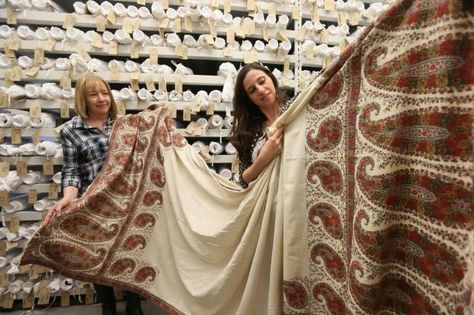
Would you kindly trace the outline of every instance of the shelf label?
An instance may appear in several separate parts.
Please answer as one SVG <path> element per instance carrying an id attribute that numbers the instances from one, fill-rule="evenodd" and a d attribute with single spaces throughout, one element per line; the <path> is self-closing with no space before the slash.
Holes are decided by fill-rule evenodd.
<path id="1" fill-rule="evenodd" d="M 12 7 L 8 6 L 7 7 L 7 24 L 16 25 L 17 23 L 17 17 L 16 12 Z"/>
<path id="2" fill-rule="evenodd" d="M 231 0 L 224 0 L 224 11 L 225 15 L 226 13 L 230 13 L 231 9 Z"/>
<path id="3" fill-rule="evenodd" d="M 16 163 L 16 171 L 19 177 L 23 177 L 27 176 L 28 172 L 27 164 L 26 161 L 21 160 L 17 160 Z"/>
<path id="4" fill-rule="evenodd" d="M 12 144 L 20 144 L 22 143 L 21 134 L 21 129 L 16 127 L 12 127 L 14 128 L 11 128 L 11 138 Z"/>
<path id="5" fill-rule="evenodd" d="M 183 109 L 183 121 L 191 121 L 191 108 L 189 106 L 185 105 Z"/>
<path id="6" fill-rule="evenodd" d="M 171 102 L 167 104 L 168 110 L 169 108 L 171 118 L 176 119 L 177 117 L 177 111 L 176 106 L 172 103 Z"/>
<path id="7" fill-rule="evenodd" d="M 181 93 L 183 92 L 183 85 L 182 78 L 180 76 L 176 76 L 175 81 L 175 90 Z"/>
<path id="8" fill-rule="evenodd" d="M 76 18 L 74 13 L 70 13 L 72 14 L 66 14 L 65 17 L 64 21 L 63 26 L 64 29 L 68 29 L 73 27 L 76 21 Z"/>
<path id="9" fill-rule="evenodd" d="M 256 7 L 255 6 L 255 0 L 247 0 L 247 11 L 255 11 Z"/>
<path id="10" fill-rule="evenodd" d="M 110 42 L 108 48 L 108 53 L 111 55 L 117 55 L 118 53 L 118 43 L 114 40 Z"/>
<path id="11" fill-rule="evenodd" d="M 231 29 L 228 29 L 226 33 L 226 41 L 229 45 L 230 44 L 235 42 L 235 31 L 232 27 Z"/>
<path id="12" fill-rule="evenodd" d="M 150 57 L 150 61 L 153 65 L 157 65 L 158 63 L 158 48 L 154 47 L 150 47 L 149 52 Z"/>
<path id="13" fill-rule="evenodd" d="M 169 1 L 167 0 L 160 0 L 162 4 L 162 6 L 164 9 L 168 9 L 169 7 Z"/>
<path id="14" fill-rule="evenodd" d="M 188 31 L 189 32 L 193 32 L 193 28 L 192 21 L 190 16 L 185 16 L 184 19 L 184 27 L 183 25 L 184 30 Z"/>
<path id="15" fill-rule="evenodd" d="M 0 178 L 4 178 L 8 176 L 10 167 L 10 163 L 7 161 L 2 161 L 0 164 Z"/>
<path id="16" fill-rule="evenodd" d="M 31 309 L 33 307 L 34 293 L 32 292 L 31 291 L 28 295 L 24 294 L 23 297 L 22 303 L 23 309 Z"/>
<path id="17" fill-rule="evenodd" d="M 174 33 L 178 33 L 181 32 L 181 19 L 179 18 L 177 18 L 173 20 L 173 28 L 172 28 Z"/>
<path id="18" fill-rule="evenodd" d="M 98 15 L 96 18 L 96 30 L 99 32 L 105 32 L 106 28 L 106 18 L 101 15 Z"/>
<path id="19" fill-rule="evenodd" d="M 55 175 L 54 174 L 54 169 L 53 160 L 51 159 L 46 158 L 43 162 L 43 174 L 47 176 Z"/>
<path id="20" fill-rule="evenodd" d="M 61 101 L 60 106 L 60 117 L 66 119 L 70 117 L 69 112 L 69 107 L 66 101 Z"/>
<path id="21" fill-rule="evenodd" d="M 33 130 L 32 133 L 32 140 L 35 145 L 39 144 L 40 143 L 41 143 L 40 131 L 38 130 Z"/>
<path id="22" fill-rule="evenodd" d="M 41 118 L 41 113 L 42 111 L 41 106 L 38 100 L 35 100 L 30 107 L 30 109 L 29 114 L 31 118 Z"/>
<path id="23" fill-rule="evenodd" d="M 10 218 L 9 229 L 9 231 L 13 233 L 17 233 L 20 225 L 20 218 L 17 216 L 15 215 Z"/>
<path id="24" fill-rule="evenodd" d="M 37 202 L 37 190 L 33 188 L 28 190 L 28 204 L 33 204 Z"/>
<path id="25" fill-rule="evenodd" d="M 138 43 L 133 43 L 131 46 L 131 50 L 130 55 L 131 59 L 138 59 L 139 57 L 139 47 Z"/>
<path id="26" fill-rule="evenodd" d="M 311 15 L 311 20 L 314 24 L 315 23 L 319 22 L 319 9 L 317 3 L 313 3 Z"/>
<path id="27" fill-rule="evenodd" d="M 51 201 L 52 200 L 58 199 L 59 189 L 57 184 L 54 183 L 49 185 L 48 193 L 48 197 Z"/>
<path id="28" fill-rule="evenodd" d="M 103 47 L 102 37 L 98 34 L 96 34 L 93 36 L 92 45 L 94 47 L 100 49 L 104 48 Z"/>
<path id="29" fill-rule="evenodd" d="M 325 0 L 324 3 L 324 9 L 330 11 L 336 10 L 335 9 L 335 1 L 333 0 Z"/>
<path id="30" fill-rule="evenodd" d="M 146 87 L 148 91 L 152 92 L 156 91 L 156 88 L 153 79 L 153 77 L 149 74 L 145 76 L 145 81 Z"/>
<path id="31" fill-rule="evenodd" d="M 218 0 L 211 0 L 211 7 L 213 10 L 218 9 Z"/>
<path id="32" fill-rule="evenodd" d="M 34 63 L 37 64 L 43 64 L 45 59 L 44 54 L 44 49 L 42 48 L 35 48 L 34 51 Z"/>
<path id="33" fill-rule="evenodd" d="M 117 18 L 116 13 L 112 10 L 111 9 L 108 13 L 107 18 L 107 20 L 111 25 L 115 25 L 117 21 Z"/>

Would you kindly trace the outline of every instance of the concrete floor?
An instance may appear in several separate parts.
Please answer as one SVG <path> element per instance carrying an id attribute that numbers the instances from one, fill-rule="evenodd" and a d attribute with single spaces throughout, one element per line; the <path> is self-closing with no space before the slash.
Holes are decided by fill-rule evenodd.
<path id="1" fill-rule="evenodd" d="M 101 308 L 100 304 L 94 304 L 90 305 L 80 305 L 65 307 L 57 307 L 51 308 L 47 310 L 41 310 L 27 311 L 23 310 L 19 311 L 6 312 L 3 314 L 10 315 L 101 315 Z M 142 309 L 145 315 L 168 315 L 168 313 L 160 309 L 160 308 L 149 301 L 142 301 Z M 117 302 L 117 315 L 125 315 L 125 302 Z"/>

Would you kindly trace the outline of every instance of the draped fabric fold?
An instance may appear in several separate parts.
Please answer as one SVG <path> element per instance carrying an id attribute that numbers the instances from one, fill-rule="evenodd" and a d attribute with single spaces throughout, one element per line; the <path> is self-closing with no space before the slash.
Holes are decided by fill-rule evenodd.
<path id="1" fill-rule="evenodd" d="M 405 0 L 397 3 L 373 25 L 368 26 L 357 43 L 347 48 L 338 60 L 297 97 L 293 104 L 271 128 L 286 125 L 284 152 L 245 190 L 209 170 L 204 161 L 175 129 L 165 105 L 121 118 L 115 123 L 107 157 L 102 170 L 84 195 L 70 206 L 71 211 L 41 229 L 27 246 L 22 262 L 48 266 L 67 276 L 135 291 L 152 300 L 174 314 L 366 314 L 382 313 L 445 314 L 463 313 L 469 304 L 471 291 L 467 274 L 472 267 L 472 252 L 468 240 L 473 238 L 473 173 L 474 33 L 472 9 L 460 0 Z"/>

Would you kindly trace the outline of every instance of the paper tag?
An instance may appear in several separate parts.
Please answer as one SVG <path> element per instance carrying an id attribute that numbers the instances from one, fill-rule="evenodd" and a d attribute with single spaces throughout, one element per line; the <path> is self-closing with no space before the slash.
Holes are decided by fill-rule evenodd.
<path id="1" fill-rule="evenodd" d="M 185 16 L 184 18 L 184 22 L 183 29 L 189 32 L 193 32 L 193 28 L 192 21 L 190 16 Z"/>
<path id="2" fill-rule="evenodd" d="M 254 49 L 253 49 L 250 51 L 245 53 L 244 56 L 244 63 L 248 64 L 249 63 L 257 62 L 259 60 L 258 57 L 259 56 L 258 52 Z"/>
<path id="3" fill-rule="evenodd" d="M 198 126 L 198 125 L 195 121 L 191 121 L 188 125 L 185 130 L 186 133 L 190 135 L 194 134 L 194 130 L 199 127 Z"/>
<path id="4" fill-rule="evenodd" d="M 320 34 L 320 41 L 323 43 L 328 43 L 330 36 L 329 32 L 326 29 L 322 29 L 321 33 Z"/>
<path id="5" fill-rule="evenodd" d="M 37 293 L 38 297 L 38 305 L 44 305 L 49 304 L 50 296 L 50 291 L 48 287 L 48 281 L 46 280 L 42 280 L 40 283 L 39 288 Z"/>
<path id="6" fill-rule="evenodd" d="M 218 0 L 211 0 L 211 7 L 213 10 L 218 9 Z"/>
<path id="7" fill-rule="evenodd" d="M 75 21 L 76 23 L 76 18 L 74 13 L 70 13 L 72 14 L 66 14 L 64 20 L 63 27 L 64 29 L 68 29 L 74 27 Z"/>
<path id="8" fill-rule="evenodd" d="M 3 207 L 7 207 L 9 204 L 9 195 L 8 191 L 0 191 L 0 206 Z"/>
<path id="9" fill-rule="evenodd" d="M 183 111 L 183 121 L 191 121 L 191 109 L 188 105 L 184 106 Z"/>
<path id="10" fill-rule="evenodd" d="M 108 13 L 107 17 L 107 21 L 112 25 L 115 25 L 116 24 L 117 18 L 116 13 L 112 10 L 111 9 Z"/>
<path id="11" fill-rule="evenodd" d="M 18 51 L 20 47 L 21 43 L 21 39 L 18 37 L 14 37 L 10 39 L 9 38 L 7 45 L 9 49 L 16 51 Z"/>
<path id="12" fill-rule="evenodd" d="M 85 49 L 86 48 L 81 47 L 77 47 L 76 50 L 79 55 L 84 59 L 84 61 L 88 62 L 89 61 L 92 59 L 88 53 Z"/>
<path id="13" fill-rule="evenodd" d="M 295 5 L 293 6 L 292 7 L 291 11 L 292 13 L 291 17 L 293 20 L 297 20 L 300 19 L 301 16 L 300 7 Z"/>
<path id="14" fill-rule="evenodd" d="M 4 131 L 0 129 L 0 143 L 4 143 Z"/>
<path id="15" fill-rule="evenodd" d="M 183 83 L 181 78 L 180 77 L 176 77 L 175 82 L 175 90 L 181 93 L 183 92 Z"/>
<path id="16" fill-rule="evenodd" d="M 70 304 L 70 296 L 68 292 L 66 292 L 62 291 L 61 294 L 61 303 L 60 301 L 61 307 L 69 306 Z"/>
<path id="17" fill-rule="evenodd" d="M 159 78 L 159 90 L 162 91 L 167 91 L 167 84 L 166 79 L 162 74 Z"/>
<path id="18" fill-rule="evenodd" d="M 262 28 L 262 36 L 264 40 L 268 42 L 269 40 L 269 33 L 267 24 L 264 24 Z"/>
<path id="19" fill-rule="evenodd" d="M 127 33 L 130 34 L 133 32 L 133 24 L 131 18 L 127 17 L 124 17 L 122 23 L 122 30 Z"/>
<path id="20" fill-rule="evenodd" d="M 224 57 L 232 57 L 233 55 L 233 50 L 229 47 L 227 47 L 223 49 L 223 53 Z"/>
<path id="21" fill-rule="evenodd" d="M 177 117 L 177 111 L 176 106 L 172 103 L 168 103 L 168 108 L 170 112 L 170 117 L 174 119 L 178 118 Z"/>
<path id="22" fill-rule="evenodd" d="M 206 115 L 212 116 L 213 115 L 214 115 L 215 106 L 214 102 L 210 102 L 207 107 L 206 110 Z"/>
<path id="23" fill-rule="evenodd" d="M 9 229 L 9 231 L 13 233 L 17 233 L 20 225 L 20 218 L 17 216 L 15 215 L 10 218 Z"/>
<path id="24" fill-rule="evenodd" d="M 60 106 L 60 118 L 62 118 L 66 119 L 70 117 L 69 112 L 69 107 L 68 105 L 65 101 L 61 101 Z"/>
<path id="25" fill-rule="evenodd" d="M 138 59 L 139 57 L 139 48 L 138 43 L 133 43 L 131 46 L 131 51 L 130 55 L 131 59 Z"/>
<path id="26" fill-rule="evenodd" d="M 21 144 L 22 142 L 21 133 L 21 129 L 16 127 L 12 127 L 14 128 L 11 128 L 11 138 L 12 144 Z"/>
<path id="27" fill-rule="evenodd" d="M 90 305 L 88 304 L 93 304 L 94 302 L 94 296 L 92 288 L 88 287 L 86 291 L 86 293 L 85 304 Z"/>
<path id="28" fill-rule="evenodd" d="M 138 80 L 134 79 L 130 79 L 129 81 L 131 89 L 134 91 L 138 91 L 140 89 Z"/>
<path id="29" fill-rule="evenodd" d="M 343 11 L 339 11 L 338 14 L 338 25 L 342 25 L 347 24 L 348 14 L 347 12 Z"/>
<path id="30" fill-rule="evenodd" d="M 304 54 L 305 52 L 305 57 L 308 59 L 313 59 L 314 57 L 314 50 L 312 46 L 308 45 L 306 48 Z"/>
<path id="31" fill-rule="evenodd" d="M 224 14 L 229 13 L 230 13 L 231 9 L 231 0 L 224 0 Z"/>
<path id="32" fill-rule="evenodd" d="M 48 197 L 51 201 L 52 200 L 58 199 L 59 190 L 58 185 L 53 183 L 49 185 L 48 193 Z"/>
<path id="33" fill-rule="evenodd" d="M 121 116 L 126 114 L 126 106 L 124 102 L 118 102 L 116 103 L 117 107 L 117 114 Z"/>
<path id="34" fill-rule="evenodd" d="M 7 57 L 16 59 L 16 56 L 15 51 L 7 47 L 5 47 L 4 50 L 4 55 Z"/>
<path id="35" fill-rule="evenodd" d="M 0 93 L 0 108 L 6 108 L 10 107 L 9 95 L 5 93 Z"/>
<path id="36" fill-rule="evenodd" d="M 16 66 L 10 69 L 10 79 L 15 82 L 17 81 L 21 81 L 22 77 L 22 71 L 20 67 L 21 66 Z"/>
<path id="37" fill-rule="evenodd" d="M 12 7 L 8 6 L 7 7 L 7 24 L 14 25 L 18 24 L 17 23 L 17 17 L 16 12 Z"/>
<path id="38" fill-rule="evenodd" d="M 343 39 L 339 42 L 339 46 L 342 52 L 346 47 L 347 47 L 349 43 L 348 43 L 347 39 L 343 38 L 345 39 Z"/>
<path id="39" fill-rule="evenodd" d="M 174 33 L 178 33 L 181 32 L 181 19 L 179 18 L 177 18 L 173 20 L 173 27 L 172 29 Z"/>
<path id="40" fill-rule="evenodd" d="M 349 24 L 352 25 L 358 25 L 359 23 L 360 17 L 360 13 L 356 11 L 351 11 L 349 15 Z"/>
<path id="41" fill-rule="evenodd" d="M 31 67 L 25 72 L 25 74 L 30 77 L 35 77 L 38 73 L 40 69 L 40 67 L 41 66 L 35 65 Z"/>
<path id="42" fill-rule="evenodd" d="M 43 162 L 43 174 L 47 176 L 55 175 L 54 174 L 54 169 L 53 160 L 51 159 L 46 158 Z"/>
<path id="43" fill-rule="evenodd" d="M 12 309 L 13 307 L 14 299 L 14 295 L 10 293 L 9 293 L 2 295 L 2 307 L 5 309 Z"/>
<path id="44" fill-rule="evenodd" d="M 40 142 L 41 144 L 40 130 L 33 130 L 32 133 L 32 140 L 35 145 L 39 144 Z"/>
<path id="45" fill-rule="evenodd" d="M 166 29 L 168 26 L 169 22 L 169 18 L 165 18 L 161 20 L 159 24 L 159 28 Z"/>
<path id="46" fill-rule="evenodd" d="M 111 41 L 109 44 L 108 49 L 108 53 L 111 55 L 117 55 L 118 53 L 118 43 L 115 41 Z"/>
<path id="47" fill-rule="evenodd" d="M 35 189 L 29 189 L 28 192 L 28 204 L 33 204 L 37 202 L 37 190 Z"/>
<path id="48" fill-rule="evenodd" d="M 255 6 L 255 0 L 247 0 L 247 11 L 255 11 L 256 7 Z"/>
<path id="49" fill-rule="evenodd" d="M 333 0 L 325 0 L 324 5 L 324 9 L 330 11 L 336 10 L 335 9 L 335 1 Z"/>
<path id="50" fill-rule="evenodd" d="M 96 48 L 102 49 L 103 47 L 102 37 L 98 34 L 95 34 L 93 37 L 92 42 L 92 46 Z"/>
<path id="51" fill-rule="evenodd" d="M 252 35 L 256 34 L 256 29 L 255 22 L 252 20 L 251 20 L 247 22 L 247 35 Z"/>
<path id="52" fill-rule="evenodd" d="M 319 22 L 319 9 L 316 2 L 315 4 L 314 2 L 312 9 L 311 16 L 311 20 L 314 24 L 315 23 Z"/>
<path id="53" fill-rule="evenodd" d="M 33 292 L 31 292 L 28 294 L 25 293 L 23 296 L 22 305 L 23 309 L 31 309 L 33 307 L 34 297 Z"/>
<path id="54" fill-rule="evenodd" d="M 239 167 L 240 161 L 236 156 L 232 161 L 231 168 L 231 172 L 234 173 L 238 173 L 239 171 Z"/>
<path id="55" fill-rule="evenodd" d="M 211 46 L 214 45 L 214 38 L 213 36 L 209 34 L 205 34 L 204 36 L 206 39 L 206 41 L 210 47 Z"/>
<path id="56" fill-rule="evenodd" d="M 0 256 L 5 256 L 5 254 L 7 247 L 7 241 L 5 240 L 0 240 Z M 1 284 L 2 271 L 0 271 L 0 287 L 3 287 L 2 282 Z"/>
<path id="57" fill-rule="evenodd" d="M 226 106 L 225 109 L 226 113 L 226 117 L 228 117 L 232 116 L 232 110 L 230 106 Z"/>
<path id="58" fill-rule="evenodd" d="M 138 18 L 134 18 L 130 20 L 132 21 L 131 22 L 132 32 L 140 30 L 140 19 Z"/>
<path id="59" fill-rule="evenodd" d="M 146 0 L 137 0 L 137 4 L 144 5 L 146 4 Z"/>
<path id="60" fill-rule="evenodd" d="M 30 117 L 33 118 L 41 118 L 41 112 L 42 112 L 40 103 L 38 102 L 40 101 L 35 100 L 30 107 L 29 114 Z"/>
<path id="61" fill-rule="evenodd" d="M 0 178 L 4 178 L 8 176 L 10 167 L 10 163 L 7 161 L 2 161 L 0 164 Z"/>
<path id="62" fill-rule="evenodd" d="M 268 15 L 276 15 L 276 4 L 272 2 L 273 3 L 269 3 L 268 8 Z"/>
<path id="63" fill-rule="evenodd" d="M 147 90 L 151 92 L 157 91 L 153 80 L 153 77 L 149 74 L 145 76 L 145 81 Z"/>
<path id="64" fill-rule="evenodd" d="M 18 176 L 20 177 L 24 177 L 28 174 L 28 170 L 26 161 L 21 160 L 17 160 L 16 163 L 16 171 Z"/>
<path id="65" fill-rule="evenodd" d="M 217 36 L 216 24 L 211 22 L 208 23 L 210 31 L 210 35 L 215 39 Z"/>
<path id="66" fill-rule="evenodd" d="M 60 86 L 64 89 L 71 89 L 72 85 L 71 78 L 69 76 L 69 72 L 64 72 L 60 80 Z"/>
<path id="67" fill-rule="evenodd" d="M 158 63 L 158 48 L 154 47 L 150 47 L 149 52 L 150 57 L 150 61 L 153 65 L 157 65 Z"/>
<path id="68" fill-rule="evenodd" d="M 169 8 L 169 4 L 168 0 L 160 0 L 162 4 L 162 6 L 164 9 L 168 9 Z"/>
<path id="69" fill-rule="evenodd" d="M 96 18 L 96 29 L 97 31 L 102 33 L 105 32 L 106 28 L 106 18 L 104 16 L 100 15 L 99 14 Z"/>
<path id="70" fill-rule="evenodd" d="M 298 31 L 296 35 L 296 40 L 300 42 L 304 40 L 306 33 L 306 28 L 302 27 L 298 30 Z"/>
<path id="71" fill-rule="evenodd" d="M 226 42 L 229 44 L 231 44 L 235 42 L 235 32 L 233 28 L 232 29 L 228 29 L 226 35 Z"/>
<path id="72" fill-rule="evenodd" d="M 8 275 L 5 270 L 0 270 L 0 287 L 8 287 L 9 284 Z M 6 242 L 2 242 L 5 244 L 6 246 Z"/>
<path id="73" fill-rule="evenodd" d="M 45 59 L 44 58 L 44 49 L 42 48 L 35 48 L 34 51 L 34 63 L 37 64 L 43 64 Z"/>
<path id="74" fill-rule="evenodd" d="M 281 30 L 277 32 L 277 38 L 282 41 L 289 41 L 288 37 L 281 31 Z"/>

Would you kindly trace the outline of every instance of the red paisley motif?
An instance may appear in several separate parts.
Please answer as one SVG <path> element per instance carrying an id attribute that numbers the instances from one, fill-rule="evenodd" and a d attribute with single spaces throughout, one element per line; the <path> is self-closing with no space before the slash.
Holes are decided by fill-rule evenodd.
<path id="1" fill-rule="evenodd" d="M 165 177 L 162 169 L 155 167 L 150 170 L 150 179 L 153 184 L 161 188 L 163 188 L 165 185 Z"/>
<path id="2" fill-rule="evenodd" d="M 156 122 L 155 117 L 152 115 L 144 115 L 139 117 L 141 118 L 140 120 L 139 129 L 138 127 L 139 132 L 145 132 L 152 129 L 155 126 Z M 160 118 L 161 117 L 158 117 L 158 121 Z"/>
<path id="3" fill-rule="evenodd" d="M 308 145 L 313 151 L 318 152 L 325 152 L 334 149 L 340 143 L 342 136 L 342 123 L 338 117 L 329 117 L 323 121 L 319 127 L 318 133 L 316 137 L 314 137 L 314 130 L 312 129 L 308 132 L 306 137 L 306 141 Z"/>
<path id="4" fill-rule="evenodd" d="M 69 234 L 82 241 L 94 243 L 108 241 L 114 238 L 118 234 L 119 229 L 117 224 L 112 224 L 109 228 L 105 228 L 85 215 L 79 214 L 70 213 L 61 218 L 60 228 L 65 232 Z"/>
<path id="5" fill-rule="evenodd" d="M 149 266 L 146 266 L 141 268 L 135 273 L 134 280 L 139 283 L 142 283 L 146 281 L 153 282 L 157 275 L 157 271 L 154 268 Z"/>
<path id="6" fill-rule="evenodd" d="M 140 235 L 130 235 L 124 242 L 122 246 L 123 249 L 127 251 L 132 251 L 136 249 L 137 247 L 140 249 L 144 249 L 146 246 L 147 242 L 144 236 Z"/>
<path id="7" fill-rule="evenodd" d="M 434 219 L 448 226 L 462 226 L 466 228 L 471 227 L 474 222 L 474 203 L 472 203 L 472 190 L 461 184 L 456 182 L 447 182 L 439 178 L 435 175 L 431 175 L 421 171 L 409 169 L 401 170 L 385 175 L 371 176 L 367 174 L 366 170 L 374 165 L 371 157 L 365 157 L 360 162 L 357 169 L 357 179 L 358 185 L 367 199 L 385 209 L 392 211 L 412 212 Z"/>
<path id="8" fill-rule="evenodd" d="M 180 148 L 184 147 L 188 143 L 184 136 L 177 132 L 172 134 L 172 143 L 174 147 Z"/>
<path id="9" fill-rule="evenodd" d="M 128 182 L 124 177 L 119 175 L 120 176 L 115 176 L 109 187 L 111 193 L 122 196 L 129 196 L 135 191 L 137 187 L 132 183 L 132 184 L 128 183 Z"/>
<path id="10" fill-rule="evenodd" d="M 335 250 L 326 244 L 321 243 L 314 245 L 311 249 L 311 259 L 314 264 L 319 264 L 317 257 L 319 257 L 323 260 L 326 270 L 336 281 L 341 282 L 345 281 L 346 276 L 346 272 L 344 263 L 341 257 L 337 254 Z"/>
<path id="11" fill-rule="evenodd" d="M 327 309 L 330 313 L 334 315 L 347 315 L 352 314 L 351 312 L 347 307 L 344 301 L 331 286 L 326 283 L 321 282 L 317 283 L 313 286 L 312 292 L 313 298 L 320 301 L 325 301 Z"/>
<path id="12" fill-rule="evenodd" d="M 172 143 L 171 136 L 168 130 L 164 126 L 160 126 L 157 131 L 157 137 L 160 143 L 165 147 L 169 147 Z"/>
<path id="13" fill-rule="evenodd" d="M 342 193 L 343 185 L 342 173 L 336 164 L 328 161 L 316 161 L 310 165 L 307 171 L 307 179 L 310 183 L 315 184 L 317 183 L 316 177 L 318 177 L 321 184 L 324 189 L 330 193 L 335 195 L 339 195 Z"/>
<path id="14" fill-rule="evenodd" d="M 125 205 L 120 206 L 114 203 L 111 198 L 110 198 L 104 193 L 88 194 L 85 202 L 85 206 L 95 215 L 106 218 L 121 218 L 125 217 L 128 213 L 127 208 Z"/>
<path id="15" fill-rule="evenodd" d="M 151 227 L 155 226 L 156 222 L 156 218 L 152 215 L 147 213 L 141 213 L 143 214 L 139 214 L 134 220 L 134 226 L 138 227 L 139 228 Z"/>
<path id="16" fill-rule="evenodd" d="M 338 239 L 342 239 L 343 235 L 341 218 L 335 207 L 326 203 L 318 203 L 310 207 L 308 218 L 312 224 L 316 224 L 317 217 L 319 217 L 323 225 L 326 232 L 330 234 L 332 238 Z"/>
<path id="17" fill-rule="evenodd" d="M 283 292 L 286 299 L 286 303 L 291 307 L 295 309 L 304 309 L 308 304 L 308 294 L 306 289 L 303 284 L 297 281 L 283 281 Z"/>
<path id="18" fill-rule="evenodd" d="M 120 137 L 122 144 L 128 147 L 132 147 L 134 146 L 137 139 L 136 134 L 125 133 L 121 133 L 123 134 L 120 134 Z"/>
<path id="19" fill-rule="evenodd" d="M 110 273 L 114 276 L 119 276 L 125 273 L 125 272 L 130 273 L 134 271 L 136 267 L 136 263 L 133 259 L 129 258 L 120 258 L 113 263 L 110 268 Z"/>
<path id="20" fill-rule="evenodd" d="M 148 207 L 152 207 L 156 205 L 157 202 L 159 206 L 160 205 L 161 205 L 163 201 L 163 197 L 161 193 L 158 191 L 149 191 L 147 192 L 146 192 L 143 198 L 143 204 Z"/>
<path id="21" fill-rule="evenodd" d="M 324 87 L 322 90 L 316 92 L 308 104 L 315 109 L 320 110 L 325 108 L 333 104 L 339 97 L 343 89 L 343 80 L 342 75 L 339 73 L 334 76 L 331 79 Z"/>
<path id="22" fill-rule="evenodd" d="M 436 155 L 446 157 L 466 157 L 472 155 L 471 132 L 471 124 L 472 126 L 471 114 L 469 110 L 457 110 L 452 108 L 441 110 L 435 108 L 430 109 L 407 111 L 397 115 L 375 121 L 370 118 L 371 114 L 379 110 L 378 104 L 370 104 L 362 110 L 359 122 L 359 128 L 363 135 L 373 143 L 386 149 L 399 153 L 417 155 Z"/>
<path id="23" fill-rule="evenodd" d="M 142 153 L 146 151 L 150 144 L 149 141 L 150 140 L 146 137 L 139 137 L 138 142 L 136 146 L 136 152 L 138 153 Z"/>
<path id="24" fill-rule="evenodd" d="M 104 249 L 100 249 L 93 253 L 90 252 L 84 248 L 56 240 L 57 241 L 48 241 L 46 240 L 40 244 L 39 252 L 50 260 L 50 263 L 56 264 L 59 268 L 67 268 L 74 271 L 88 270 L 99 266 L 104 261 L 106 252 Z"/>

